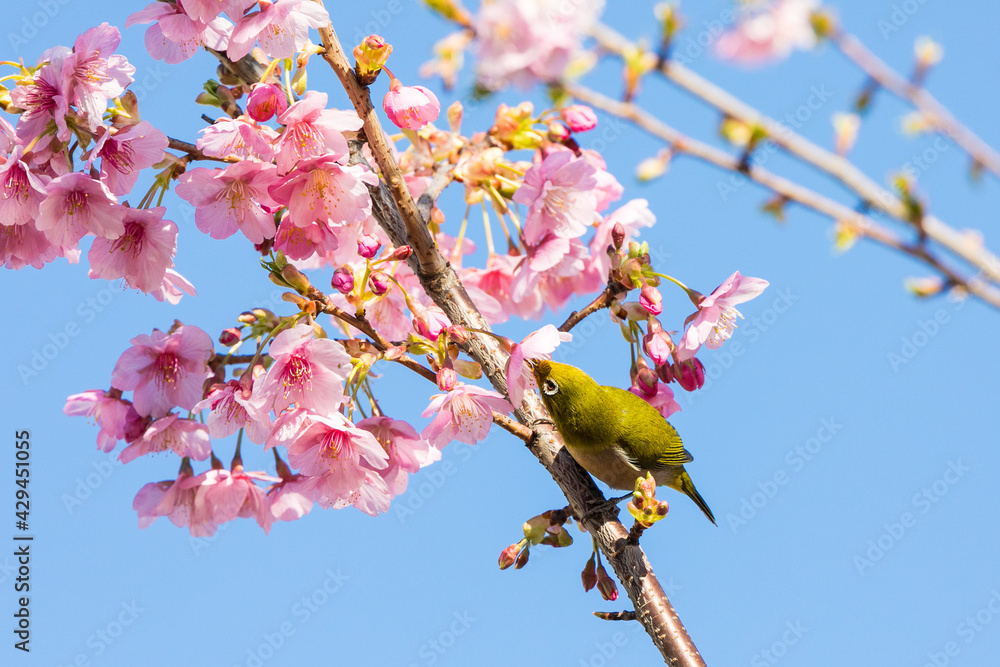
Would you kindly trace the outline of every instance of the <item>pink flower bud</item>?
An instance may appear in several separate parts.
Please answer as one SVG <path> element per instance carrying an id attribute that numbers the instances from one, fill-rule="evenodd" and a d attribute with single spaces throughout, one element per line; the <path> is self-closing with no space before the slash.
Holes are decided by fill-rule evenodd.
<path id="1" fill-rule="evenodd" d="M 293 265 L 287 264 L 281 270 L 281 277 L 286 283 L 294 289 L 303 294 L 307 293 L 311 287 L 310 280 Z"/>
<path id="2" fill-rule="evenodd" d="M 634 386 L 644 395 L 648 397 L 654 397 L 659 389 L 657 387 L 659 380 L 656 373 L 640 358 L 638 365 L 638 369 L 633 380 Z"/>
<path id="3" fill-rule="evenodd" d="M 288 105 L 285 92 L 276 85 L 264 83 L 258 83 L 253 85 L 251 92 L 248 97 L 246 107 L 247 114 L 256 121 L 263 122 L 285 111 Z"/>
<path id="4" fill-rule="evenodd" d="M 343 294 L 347 294 L 353 291 L 355 282 L 353 271 L 345 265 L 335 270 L 331 280 L 331 284 L 334 289 Z"/>
<path id="5" fill-rule="evenodd" d="M 388 256 L 384 257 L 384 261 L 402 261 L 408 259 L 412 254 L 412 248 L 408 245 L 396 247 Z"/>
<path id="6" fill-rule="evenodd" d="M 577 104 L 566 107 L 561 110 L 561 116 L 572 132 L 581 132 L 590 130 L 597 126 L 598 120 L 595 113 L 587 106 Z"/>
<path id="7" fill-rule="evenodd" d="M 457 373 L 454 368 L 444 367 L 437 371 L 436 378 L 438 387 L 443 391 L 451 391 L 456 385 L 458 377 Z"/>
<path id="8" fill-rule="evenodd" d="M 692 358 L 682 362 L 675 363 L 672 368 L 674 376 L 680 386 L 688 391 L 694 391 L 700 388 L 704 385 L 705 377 L 705 368 L 698 358 Z"/>
<path id="9" fill-rule="evenodd" d="M 235 328 L 227 328 L 221 332 L 218 341 L 224 346 L 231 347 L 241 341 L 241 333 L 239 329 Z"/>
<path id="10" fill-rule="evenodd" d="M 383 99 L 383 108 L 392 123 L 403 129 L 418 130 L 437 119 L 440 112 L 440 104 L 434 93 L 422 86 L 404 86 L 395 78 L 391 76 L 390 89 Z"/>
<path id="11" fill-rule="evenodd" d="M 623 246 L 626 234 L 624 227 L 620 222 L 616 222 L 612 229 L 611 237 L 615 249 L 620 250 Z"/>
<path id="12" fill-rule="evenodd" d="M 643 345 L 647 354 L 657 367 L 670 363 L 671 359 L 671 354 L 674 347 L 670 336 L 659 327 L 654 328 L 651 322 L 648 333 L 643 337 Z"/>
<path id="13" fill-rule="evenodd" d="M 460 325 L 453 325 L 448 327 L 448 331 L 449 339 L 459 345 L 466 343 L 470 337 L 466 328 Z"/>
<path id="14" fill-rule="evenodd" d="M 561 143 L 565 142 L 571 138 L 571 132 L 566 126 L 558 122 L 552 122 L 548 124 L 548 137 L 550 141 Z"/>
<path id="15" fill-rule="evenodd" d="M 446 315 L 439 309 L 435 307 L 427 308 L 414 304 L 415 311 L 412 321 L 415 330 L 419 335 L 432 340 L 436 340 L 443 329 L 451 324 Z"/>
<path id="16" fill-rule="evenodd" d="M 503 570 L 507 569 L 516 562 L 518 555 L 525 543 L 523 540 L 522 541 L 511 545 L 502 551 L 498 561 L 500 569 Z"/>
<path id="17" fill-rule="evenodd" d="M 640 303 L 651 315 L 659 315 L 662 311 L 662 301 L 660 293 L 658 289 L 647 284 L 643 286 L 640 292 Z"/>
<path id="18" fill-rule="evenodd" d="M 381 246 L 381 242 L 373 234 L 365 234 L 358 238 L 357 244 L 358 254 L 362 257 L 368 259 L 372 259 L 377 253 Z"/>
<path id="19" fill-rule="evenodd" d="M 384 272 L 378 271 L 374 271 L 371 275 L 369 281 L 369 286 L 373 293 L 377 295 L 383 295 L 388 291 L 391 285 L 391 280 Z"/>

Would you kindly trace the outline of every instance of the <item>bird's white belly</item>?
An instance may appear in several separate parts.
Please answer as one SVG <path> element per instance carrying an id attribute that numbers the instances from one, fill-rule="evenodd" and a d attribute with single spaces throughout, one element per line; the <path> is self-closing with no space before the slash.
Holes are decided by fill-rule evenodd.
<path id="1" fill-rule="evenodd" d="M 630 490 L 634 489 L 637 477 L 644 476 L 645 472 L 640 470 L 626 459 L 617 447 L 608 447 L 597 449 L 573 447 L 567 444 L 566 447 L 575 460 L 592 475 L 612 488 L 622 490 Z"/>

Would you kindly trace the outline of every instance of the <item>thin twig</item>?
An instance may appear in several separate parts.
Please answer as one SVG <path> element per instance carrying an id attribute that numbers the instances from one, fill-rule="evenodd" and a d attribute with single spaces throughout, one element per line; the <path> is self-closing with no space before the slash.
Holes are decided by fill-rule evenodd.
<path id="1" fill-rule="evenodd" d="M 742 173 L 749 179 L 787 199 L 851 226 L 857 233 L 927 264 L 936 270 L 952 284 L 962 287 L 979 298 L 1000 309 L 1000 292 L 982 280 L 982 275 L 977 275 L 975 279 L 966 279 L 919 244 L 906 243 L 894 233 L 871 218 L 861 214 L 849 207 L 759 167 L 752 166 L 742 172 L 739 159 L 719 149 L 684 135 L 633 103 L 619 102 L 579 84 L 566 84 L 566 91 L 574 97 L 604 111 L 633 122 L 642 129 L 671 145 L 676 154 L 686 154 L 727 170 Z M 1000 262 L 994 267 L 1000 269 Z"/>
<path id="2" fill-rule="evenodd" d="M 210 156 L 203 153 L 201 149 L 197 148 L 195 144 L 168 137 L 168 148 L 186 153 L 189 159 L 194 160 L 202 160 L 217 161 L 225 163 L 234 163 L 242 161 L 236 156 L 220 157 Z"/>
<path id="3" fill-rule="evenodd" d="M 802 137 L 783 124 L 762 114 L 749 105 L 675 61 L 665 61 L 658 69 L 668 80 L 725 114 L 748 124 L 762 127 L 770 139 L 789 153 L 835 178 L 860 197 L 865 204 L 881 211 L 905 223 L 912 224 L 910 213 L 904 203 L 896 196 L 878 184 L 845 158 L 822 148 Z M 968 237 L 930 214 L 925 214 L 921 221 L 921 231 L 944 248 L 972 265 L 984 279 L 1000 284 L 1000 260 L 988 250 L 970 242 Z M 632 46 L 627 39 L 607 26 L 598 25 L 591 29 L 594 37 L 605 50 L 621 56 Z"/>
<path id="4" fill-rule="evenodd" d="M 620 293 L 623 289 L 614 289 L 609 285 L 590 303 L 582 309 L 578 311 L 574 311 L 559 328 L 559 331 L 568 332 L 588 316 L 601 309 L 610 307 L 616 294 Z"/>
<path id="5" fill-rule="evenodd" d="M 1000 154 L 951 114 L 948 109 L 921 86 L 915 84 L 897 73 L 854 36 L 835 29 L 829 37 L 841 53 L 859 67 L 879 86 L 910 102 L 937 132 L 954 141 L 979 165 L 1000 176 Z"/>

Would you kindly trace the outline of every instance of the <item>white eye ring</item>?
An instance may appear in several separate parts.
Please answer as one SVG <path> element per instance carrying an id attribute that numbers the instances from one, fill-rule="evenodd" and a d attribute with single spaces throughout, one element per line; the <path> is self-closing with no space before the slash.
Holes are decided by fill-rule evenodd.
<path id="1" fill-rule="evenodd" d="M 559 388 L 556 382 L 550 378 L 546 380 L 543 384 L 542 391 L 547 395 L 552 395 L 558 392 Z"/>

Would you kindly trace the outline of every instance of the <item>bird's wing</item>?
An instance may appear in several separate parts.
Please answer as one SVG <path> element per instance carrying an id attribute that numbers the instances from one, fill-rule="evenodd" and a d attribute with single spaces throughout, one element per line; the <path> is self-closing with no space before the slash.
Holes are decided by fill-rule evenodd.
<path id="1" fill-rule="evenodd" d="M 629 461 L 639 469 L 655 471 L 670 467 L 680 466 L 693 460 L 693 456 L 684 448 L 680 437 L 672 426 L 668 425 L 669 431 L 664 442 L 656 443 L 658 451 L 650 447 L 626 457 Z"/>

